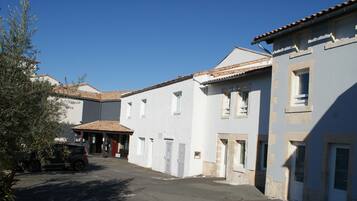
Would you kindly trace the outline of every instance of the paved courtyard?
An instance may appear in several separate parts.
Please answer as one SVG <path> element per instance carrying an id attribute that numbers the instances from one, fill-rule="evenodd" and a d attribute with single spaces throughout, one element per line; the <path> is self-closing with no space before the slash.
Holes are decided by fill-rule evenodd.
<path id="1" fill-rule="evenodd" d="M 43 200 L 50 201 L 112 201 L 116 200 L 155 201 L 197 201 L 240 200 L 253 201 L 266 200 L 266 197 L 253 187 L 246 185 L 235 186 L 217 183 L 218 178 L 194 178 L 180 179 L 176 178 L 144 168 L 133 165 L 123 160 L 107 158 L 89 157 L 90 166 L 86 172 L 56 171 L 46 171 L 34 174 L 26 173 L 20 173 L 17 178 L 19 180 L 16 186 L 17 201 L 27 201 L 32 200 L 39 201 Z"/>

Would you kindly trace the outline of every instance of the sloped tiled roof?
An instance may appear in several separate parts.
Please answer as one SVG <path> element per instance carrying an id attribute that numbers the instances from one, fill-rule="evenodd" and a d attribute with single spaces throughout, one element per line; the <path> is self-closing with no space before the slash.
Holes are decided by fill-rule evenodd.
<path id="1" fill-rule="evenodd" d="M 79 125 L 72 128 L 74 131 L 78 131 L 97 132 L 101 132 L 120 133 L 133 133 L 133 130 L 130 129 L 122 125 L 121 125 L 119 121 L 112 121 L 98 120 L 100 121 L 96 121 Z"/>
<path id="2" fill-rule="evenodd" d="M 136 94 L 151 90 L 159 88 L 166 86 L 183 81 L 194 78 L 193 77 L 193 74 L 189 74 L 191 75 L 182 76 L 178 76 L 177 78 L 154 85 L 141 89 L 126 93 L 122 94 L 121 98 L 122 97 L 127 97 Z"/>
<path id="3" fill-rule="evenodd" d="M 195 76 L 205 75 L 209 76 L 207 80 L 202 83 L 203 84 L 210 84 L 219 82 L 238 78 L 262 71 L 269 70 L 272 65 L 272 59 L 273 58 L 269 57 L 267 58 L 263 58 L 254 60 L 247 62 L 239 63 L 231 65 L 213 69 L 208 71 L 196 73 Z"/>
<path id="4" fill-rule="evenodd" d="M 222 72 L 217 72 L 211 76 L 214 78 L 207 81 L 202 83 L 203 84 L 210 84 L 225 81 L 234 79 L 245 76 L 249 74 L 260 72 L 268 69 L 271 68 L 271 64 L 263 64 L 265 65 L 254 66 L 246 68 L 239 68 L 228 71 Z"/>
<path id="5" fill-rule="evenodd" d="M 100 101 L 115 101 L 120 100 L 121 96 L 129 91 L 114 91 L 97 93 L 78 90 L 77 91 L 77 86 L 59 86 L 54 88 L 54 90 L 56 94 L 61 95 L 65 97 L 91 100 Z"/>
<path id="6" fill-rule="evenodd" d="M 345 13 L 350 12 L 354 10 L 357 10 L 357 0 L 350 0 L 345 2 L 344 2 L 323 10 L 306 17 L 294 22 L 289 24 L 257 36 L 253 39 L 252 43 L 254 44 L 258 43 L 262 41 L 266 41 L 269 43 L 275 38 L 282 35 L 288 31 L 296 31 L 316 23 L 329 19 L 333 17 L 336 17 Z"/>

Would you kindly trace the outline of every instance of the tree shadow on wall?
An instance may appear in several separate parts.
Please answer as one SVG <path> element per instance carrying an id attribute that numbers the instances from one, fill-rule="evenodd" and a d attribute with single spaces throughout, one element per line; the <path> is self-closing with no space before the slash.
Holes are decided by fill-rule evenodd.
<path id="1" fill-rule="evenodd" d="M 124 201 L 132 192 L 128 190 L 128 186 L 132 179 L 127 179 L 125 180 L 93 181 L 83 182 L 71 181 L 64 183 L 58 183 L 54 182 L 41 184 L 37 186 L 26 188 L 22 188 L 16 189 L 16 201 L 31 201 L 35 200 L 40 201 L 102 201 Z"/>

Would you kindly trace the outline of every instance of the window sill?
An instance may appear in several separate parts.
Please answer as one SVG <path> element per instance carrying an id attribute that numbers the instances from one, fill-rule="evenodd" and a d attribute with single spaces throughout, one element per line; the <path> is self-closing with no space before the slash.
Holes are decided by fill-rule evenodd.
<path id="1" fill-rule="evenodd" d="M 326 50 L 342 46 L 354 43 L 357 43 L 357 37 L 355 36 L 356 37 L 345 39 L 344 39 L 334 42 L 330 42 L 325 45 L 324 48 Z"/>
<path id="2" fill-rule="evenodd" d="M 310 47 L 306 50 L 299 51 L 297 52 L 293 52 L 289 54 L 289 59 L 291 59 L 307 55 L 312 54 L 312 48 Z"/>
<path id="3" fill-rule="evenodd" d="M 234 172 L 245 173 L 246 171 L 247 170 L 243 167 L 234 167 L 233 170 Z"/>
<path id="4" fill-rule="evenodd" d="M 229 119 L 230 116 L 228 115 L 226 116 L 221 116 L 221 119 Z"/>
<path id="5" fill-rule="evenodd" d="M 248 115 L 236 115 L 235 118 L 240 119 L 247 119 L 248 117 Z"/>
<path id="6" fill-rule="evenodd" d="M 309 106 L 287 106 L 285 109 L 285 113 L 299 113 L 312 112 L 313 107 L 308 105 Z"/>

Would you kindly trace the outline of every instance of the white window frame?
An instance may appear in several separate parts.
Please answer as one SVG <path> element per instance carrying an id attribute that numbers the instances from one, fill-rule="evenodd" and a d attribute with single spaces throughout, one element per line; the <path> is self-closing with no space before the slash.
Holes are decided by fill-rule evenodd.
<path id="1" fill-rule="evenodd" d="M 145 137 L 140 137 L 138 138 L 137 151 L 137 155 L 143 155 L 143 154 L 145 151 Z"/>
<path id="2" fill-rule="evenodd" d="M 234 162 L 234 169 L 238 171 L 245 171 L 247 166 L 247 161 L 248 153 L 247 155 L 248 145 L 247 140 L 235 140 L 235 145 Z M 241 162 L 242 160 L 242 151 L 241 153 L 242 146 L 243 142 L 245 146 L 244 149 L 244 156 L 243 163 Z"/>
<path id="3" fill-rule="evenodd" d="M 132 102 L 128 102 L 127 105 L 126 115 L 127 119 L 130 119 L 131 118 L 132 108 Z"/>
<path id="4" fill-rule="evenodd" d="M 292 77 L 291 82 L 292 80 L 291 87 L 292 85 L 291 92 L 291 100 L 290 105 L 294 107 L 295 106 L 308 106 L 309 99 L 310 77 L 310 69 L 308 68 L 303 68 L 305 69 L 301 69 L 292 71 Z M 304 74 L 308 74 L 309 78 L 308 87 L 308 93 L 306 94 L 299 94 L 299 88 L 301 83 L 300 76 Z"/>
<path id="5" fill-rule="evenodd" d="M 140 118 L 145 118 L 146 114 L 146 109 L 147 99 L 143 99 L 141 100 L 140 111 Z"/>
<path id="6" fill-rule="evenodd" d="M 182 110 L 182 91 L 177 91 L 173 93 L 172 110 L 172 114 L 175 115 L 180 115 Z"/>
<path id="7" fill-rule="evenodd" d="M 229 118 L 231 111 L 231 103 L 232 95 L 230 91 L 224 91 L 222 95 L 222 109 L 221 114 L 222 118 Z"/>
<path id="8" fill-rule="evenodd" d="M 239 117 L 247 117 L 249 113 L 249 91 L 243 90 L 242 91 L 238 91 L 237 96 L 237 101 L 236 116 Z M 247 96 L 247 100 L 245 103 L 243 100 L 243 95 L 246 94 Z"/>

